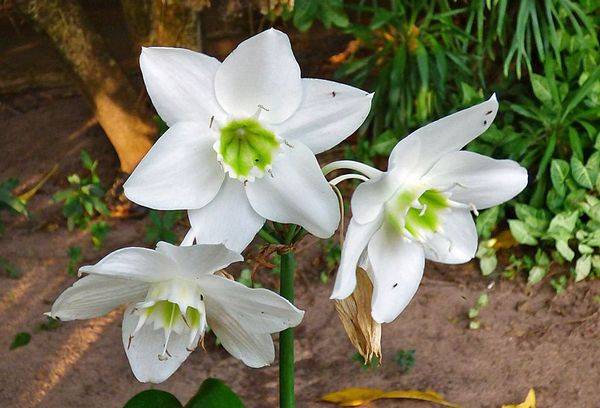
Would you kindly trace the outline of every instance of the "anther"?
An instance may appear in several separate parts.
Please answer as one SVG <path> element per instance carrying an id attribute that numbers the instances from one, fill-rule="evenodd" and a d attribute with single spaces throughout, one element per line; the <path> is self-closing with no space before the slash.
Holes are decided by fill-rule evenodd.
<path id="1" fill-rule="evenodd" d="M 135 337 L 132 335 L 130 335 L 128 341 L 127 350 L 129 350 L 132 342 L 132 339 Z"/>
<path id="2" fill-rule="evenodd" d="M 209 129 L 212 128 L 213 123 L 214 119 L 214 115 L 212 116 L 211 116 L 209 125 Z"/>
<path id="3" fill-rule="evenodd" d="M 470 203 L 468 204 L 470 209 L 476 217 L 477 216 L 479 215 L 479 213 L 476 207 L 473 203 Z"/>

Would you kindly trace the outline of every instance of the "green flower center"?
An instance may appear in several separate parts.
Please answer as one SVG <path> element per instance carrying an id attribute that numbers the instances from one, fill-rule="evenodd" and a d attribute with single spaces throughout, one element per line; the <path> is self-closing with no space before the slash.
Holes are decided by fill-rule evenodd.
<path id="1" fill-rule="evenodd" d="M 145 301 L 138 303 L 133 313 L 139 316 L 136 327 L 130 334 L 128 348 L 134 343 L 144 339 L 136 340 L 136 335 L 143 327 L 148 325 L 155 330 L 163 330 L 165 338 L 163 352 L 157 356 L 159 360 L 164 361 L 171 356 L 168 350 L 169 341 L 172 332 L 182 335 L 187 334 L 189 340 L 187 347 L 189 351 L 196 347 L 198 336 L 202 337 L 207 327 L 206 314 L 203 298 L 198 287 L 187 282 L 168 281 L 153 284 L 149 290 Z M 167 299 L 177 299 L 176 303 Z"/>
<path id="2" fill-rule="evenodd" d="M 395 195 L 386 205 L 386 219 L 389 224 L 394 230 L 403 235 L 407 232 L 413 237 L 420 240 L 425 234 L 439 232 L 441 229 L 441 213 L 450 206 L 448 198 L 440 192 L 433 189 L 422 192 L 418 190 L 404 190 Z"/>
<path id="3" fill-rule="evenodd" d="M 262 177 L 271 167 L 274 158 L 279 148 L 280 144 L 274 133 L 266 129 L 254 118 L 235 120 L 230 122 L 220 130 L 220 138 L 214 147 L 225 169 L 231 177 L 243 180 L 252 180 L 256 177 Z"/>

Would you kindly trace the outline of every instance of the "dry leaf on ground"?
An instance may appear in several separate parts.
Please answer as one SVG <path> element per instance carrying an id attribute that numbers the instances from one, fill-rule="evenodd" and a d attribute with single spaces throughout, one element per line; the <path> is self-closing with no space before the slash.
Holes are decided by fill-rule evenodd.
<path id="1" fill-rule="evenodd" d="M 322 397 L 322 401 L 336 404 L 340 406 L 351 407 L 355 407 L 367 404 L 378 399 L 411 399 L 427 401 L 448 407 L 457 408 L 460 407 L 447 401 L 439 394 L 430 390 L 425 391 L 411 390 L 406 390 L 384 391 L 379 389 L 369 388 L 349 388 L 336 392 L 330 393 Z"/>
<path id="2" fill-rule="evenodd" d="M 536 401 L 535 392 L 533 388 L 532 387 L 529 391 L 525 401 L 519 404 L 513 404 L 503 405 L 502 408 L 536 408 Z"/>

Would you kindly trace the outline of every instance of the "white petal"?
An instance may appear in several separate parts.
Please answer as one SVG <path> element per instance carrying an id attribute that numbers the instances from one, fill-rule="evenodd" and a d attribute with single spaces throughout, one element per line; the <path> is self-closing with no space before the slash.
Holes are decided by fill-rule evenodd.
<path id="1" fill-rule="evenodd" d="M 270 123 L 279 123 L 290 117 L 299 106 L 302 96 L 302 84 L 300 78 L 300 69 L 293 54 L 289 40 L 286 34 L 273 29 L 269 29 L 250 38 L 241 43 L 225 60 L 217 71 L 215 79 L 215 90 L 217 99 L 227 113 L 237 116 L 252 116 L 261 105 L 267 110 L 261 112 L 260 119 Z"/>
<path id="2" fill-rule="evenodd" d="M 49 314 L 53 317 L 65 321 L 77 319 L 87 319 L 101 316 L 107 313 L 123 304 L 130 303 L 134 303 L 143 299 L 147 292 L 149 287 L 148 283 L 108 277 L 102 276 L 90 275 L 80 279 L 62 293 L 55 301 Z"/>
<path id="3" fill-rule="evenodd" d="M 393 168 L 401 163 L 403 158 L 415 148 L 416 139 L 420 139 L 420 153 L 418 159 L 418 168 L 414 170 L 423 175 L 445 154 L 462 149 L 465 145 L 488 129 L 495 117 L 498 109 L 498 103 L 494 94 L 489 100 L 440 119 L 416 130 L 398 143 L 391 153 L 389 167 Z"/>
<path id="4" fill-rule="evenodd" d="M 368 223 L 373 221 L 382 213 L 385 202 L 392 198 L 394 194 L 402 184 L 405 178 L 404 169 L 396 168 L 389 172 L 383 173 L 378 177 L 362 183 L 357 187 L 352 196 L 351 203 L 352 215 L 356 222 L 362 224 Z"/>
<path id="5" fill-rule="evenodd" d="M 273 342 L 271 335 L 267 333 L 255 333 L 248 331 L 232 313 L 218 302 L 207 298 L 205 301 L 207 312 L 207 320 L 210 327 L 218 338 L 223 346 L 231 355 L 240 360 L 250 367 L 257 368 L 271 364 L 274 360 L 275 355 Z"/>
<path id="6" fill-rule="evenodd" d="M 345 236 L 342 248 L 340 264 L 337 272 L 336 279 L 331 299 L 344 299 L 352 294 L 356 285 L 356 269 L 362 254 L 365 250 L 369 241 L 373 235 L 381 227 L 382 215 L 374 221 L 364 224 L 359 224 L 353 219 L 351 219 Z"/>
<path id="7" fill-rule="evenodd" d="M 265 219 L 261 216 L 251 207 L 242 184 L 239 180 L 226 177 L 217 196 L 207 205 L 199 209 L 187 211 L 197 243 L 223 243 L 230 249 L 240 252 L 244 250 L 264 224 Z"/>
<path id="8" fill-rule="evenodd" d="M 436 262 L 451 264 L 458 264 L 467 262 L 473 258 L 477 249 L 478 241 L 476 229 L 471 212 L 467 209 L 452 209 L 448 213 L 443 215 L 442 225 L 442 232 L 435 234 L 427 240 L 425 247 L 426 258 Z"/>
<path id="9" fill-rule="evenodd" d="M 177 264 L 168 257 L 156 251 L 147 248 L 129 247 L 117 250 L 109 254 L 94 265 L 83 266 L 79 270 L 80 273 L 86 273 L 126 279 L 144 282 L 157 282 L 173 278 L 177 268 Z"/>
<path id="10" fill-rule="evenodd" d="M 225 174 L 217 160 L 216 153 L 213 148 L 214 141 L 200 125 L 189 122 L 179 122 L 169 129 L 156 143 L 136 168 L 125 184 L 124 191 L 127 198 L 143 206 L 160 210 L 171 210 L 200 208 L 210 202 L 216 195 L 223 181 Z"/>
<path id="11" fill-rule="evenodd" d="M 372 238 L 368 246 L 368 254 L 371 267 L 370 273 L 373 282 L 372 313 L 373 319 L 380 323 L 387 323 L 393 321 L 406 307 L 416 292 L 422 278 L 424 266 L 424 254 L 420 245 L 408 241 L 384 225 Z"/>
<path id="12" fill-rule="evenodd" d="M 517 163 L 511 160 L 496 160 L 476 153 L 465 151 L 460 151 L 447 154 L 440 159 L 428 173 L 425 177 L 434 188 L 447 191 L 451 193 L 450 199 L 457 202 L 474 205 L 477 209 L 485 209 L 502 203 L 511 199 L 521 192 L 527 185 L 527 171 Z"/>
<path id="13" fill-rule="evenodd" d="M 221 63 L 217 59 L 185 49 L 156 47 L 142 48 L 142 53 L 140 57 L 140 66 L 148 93 L 160 117 L 170 126 L 181 121 L 195 121 L 208 127 L 212 116 L 219 120 L 224 120 L 226 116 L 216 99 L 214 91 L 214 77 Z"/>
<path id="14" fill-rule="evenodd" d="M 243 257 L 238 253 L 230 250 L 222 244 L 201 244 L 186 246 L 178 246 L 162 241 L 157 244 L 157 251 L 162 253 L 174 260 L 179 266 L 181 273 L 188 277 L 192 276 L 195 277 L 206 274 L 211 274 L 226 267 L 232 263 L 242 261 Z"/>
<path id="15" fill-rule="evenodd" d="M 152 324 L 144 324 L 130 341 L 130 337 L 136 328 L 139 316 L 132 313 L 131 307 L 125 311 L 122 330 L 122 340 L 132 371 L 139 382 L 161 383 L 170 377 L 179 367 L 191 352 L 185 348 L 189 345 L 189 332 L 178 334 L 172 330 L 168 343 L 167 349 L 171 357 L 163 361 L 159 360 L 158 356 L 163 352 L 165 338 L 163 329 L 154 330 Z M 199 333 L 194 342 L 199 342 Z"/>
<path id="16" fill-rule="evenodd" d="M 211 317 L 210 305 L 216 303 L 237 321 L 244 330 L 253 333 L 274 333 L 299 325 L 305 313 L 298 309 L 287 300 L 274 292 L 263 288 L 249 288 L 238 282 L 232 281 L 220 276 L 206 275 L 198 279 L 198 284 L 202 290 L 207 303 L 207 317 Z M 213 320 L 221 317 L 217 314 L 212 316 Z"/>
<path id="17" fill-rule="evenodd" d="M 273 176 L 267 175 L 246 185 L 246 190 L 250 203 L 256 212 L 267 219 L 282 223 L 290 223 L 302 226 L 312 234 L 320 238 L 328 238 L 336 231 L 340 218 L 338 199 L 322 173 L 313 152 L 300 142 L 290 142 L 291 147 L 283 145 L 273 165 Z"/>
<path id="18" fill-rule="evenodd" d="M 357 130 L 365 120 L 369 112 L 373 95 L 354 87 L 330 81 L 317 79 L 302 79 L 303 91 L 303 99 L 297 111 L 286 121 L 273 127 L 277 135 L 285 139 L 295 139 L 300 141 L 310 148 L 315 154 L 325 151 L 333 147 L 345 139 Z"/>

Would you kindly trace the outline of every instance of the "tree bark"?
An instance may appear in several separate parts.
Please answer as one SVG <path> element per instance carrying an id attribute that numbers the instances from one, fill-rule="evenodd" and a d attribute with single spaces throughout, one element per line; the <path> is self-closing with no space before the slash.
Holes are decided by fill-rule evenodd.
<path id="1" fill-rule="evenodd" d="M 16 3 L 20 10 L 32 19 L 50 38 L 79 78 L 82 89 L 92 104 L 95 115 L 115 149 L 119 158 L 122 171 L 130 173 L 152 145 L 156 132 L 156 126 L 121 69 L 116 62 L 109 54 L 101 37 L 87 20 L 83 10 L 75 0 L 18 0 Z"/>
<path id="2" fill-rule="evenodd" d="M 201 51 L 200 21 L 199 12 L 210 5 L 210 0 L 121 0 L 123 12 L 132 36 L 139 46 L 164 46 L 179 47 Z"/>

